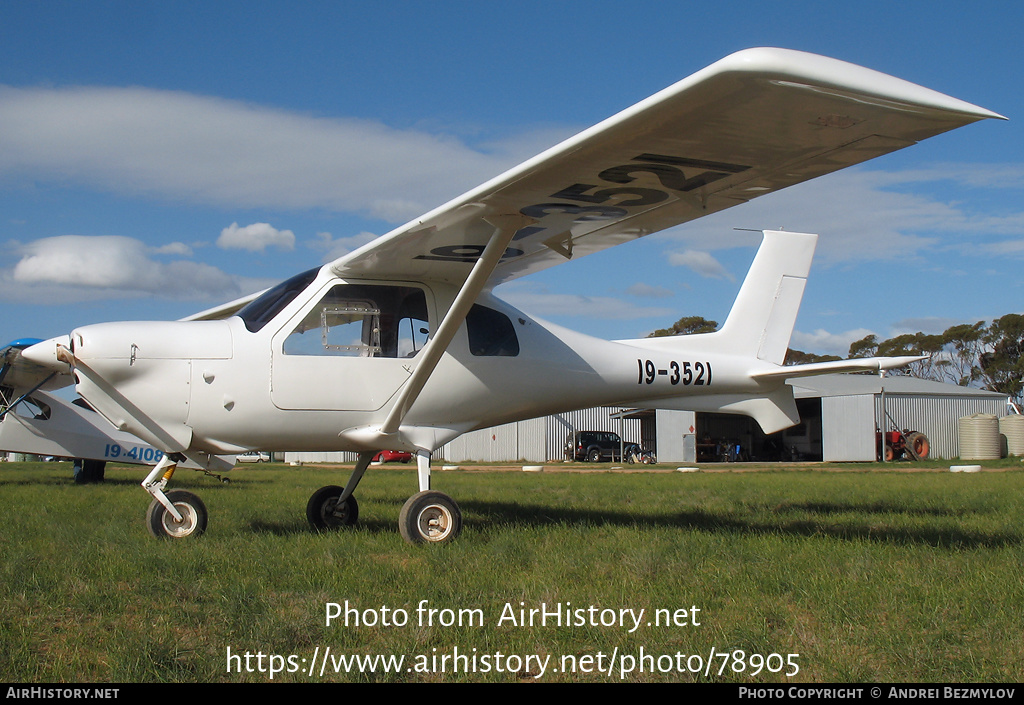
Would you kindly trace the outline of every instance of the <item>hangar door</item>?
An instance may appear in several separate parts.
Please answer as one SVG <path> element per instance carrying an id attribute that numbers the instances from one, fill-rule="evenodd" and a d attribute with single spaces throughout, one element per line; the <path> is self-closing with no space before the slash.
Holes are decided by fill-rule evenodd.
<path id="1" fill-rule="evenodd" d="M 823 456 L 822 441 L 822 406 L 818 398 L 805 398 L 795 400 L 801 423 L 766 437 L 755 421 L 749 417 L 732 414 L 704 413 L 697 414 L 696 433 L 697 462 L 730 462 L 735 460 L 768 462 L 775 461 L 805 460 L 812 461 L 821 460 Z"/>

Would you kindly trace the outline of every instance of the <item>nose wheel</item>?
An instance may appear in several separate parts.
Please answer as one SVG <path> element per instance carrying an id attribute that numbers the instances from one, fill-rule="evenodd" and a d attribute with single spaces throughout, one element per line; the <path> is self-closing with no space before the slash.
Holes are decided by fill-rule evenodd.
<path id="1" fill-rule="evenodd" d="M 318 531 L 336 530 L 342 527 L 355 525 L 358 519 L 358 505 L 354 496 L 350 495 L 345 501 L 339 501 L 344 489 L 339 486 L 327 486 L 321 488 L 312 495 L 307 505 L 307 519 L 312 528 Z"/>
<path id="2" fill-rule="evenodd" d="M 165 497 L 180 515 L 180 519 L 176 517 L 157 499 L 153 500 L 148 509 L 146 519 L 148 529 L 154 537 L 178 539 L 199 536 L 206 530 L 208 517 L 207 509 L 201 499 L 193 493 L 183 490 L 173 490 L 165 493 Z"/>

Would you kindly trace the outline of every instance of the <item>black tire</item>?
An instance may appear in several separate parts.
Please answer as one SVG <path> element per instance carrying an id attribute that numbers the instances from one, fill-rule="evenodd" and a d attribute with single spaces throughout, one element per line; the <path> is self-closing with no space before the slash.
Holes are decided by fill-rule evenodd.
<path id="1" fill-rule="evenodd" d="M 206 507 L 200 498 L 193 493 L 183 490 L 173 490 L 165 493 L 167 498 L 183 517 L 183 522 L 177 522 L 171 513 L 156 499 L 152 501 L 147 511 L 146 521 L 149 531 L 154 537 L 162 539 L 180 539 L 196 537 L 202 535 L 207 527 L 208 515 Z"/>
<path id="2" fill-rule="evenodd" d="M 590 462 L 600 462 L 602 458 L 600 450 L 595 448 L 589 451 L 587 455 L 587 460 Z"/>
<path id="3" fill-rule="evenodd" d="M 913 460 L 922 460 L 928 457 L 930 450 L 930 442 L 926 435 L 920 432 L 912 432 L 906 435 L 905 440 L 906 452 Z"/>
<path id="4" fill-rule="evenodd" d="M 462 523 L 462 515 L 457 503 L 449 496 L 441 492 L 427 490 L 414 495 L 404 505 L 399 516 L 399 527 L 402 538 L 411 543 L 442 543 L 454 540 L 461 533 Z"/>
<path id="5" fill-rule="evenodd" d="M 337 530 L 342 527 L 356 525 L 358 518 L 358 504 L 354 496 L 350 496 L 345 502 L 343 507 L 338 508 L 338 501 L 344 489 L 338 486 L 325 486 L 316 491 L 311 497 L 308 503 L 306 512 L 308 522 L 314 530 L 321 531 Z"/>
<path id="6" fill-rule="evenodd" d="M 105 462 L 101 461 L 85 459 L 76 459 L 73 466 L 74 478 L 76 484 L 99 483 L 104 481 Z"/>

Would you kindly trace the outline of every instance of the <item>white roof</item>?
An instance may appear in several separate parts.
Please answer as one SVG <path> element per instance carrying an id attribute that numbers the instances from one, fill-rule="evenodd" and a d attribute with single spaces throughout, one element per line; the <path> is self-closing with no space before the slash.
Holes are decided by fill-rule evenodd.
<path id="1" fill-rule="evenodd" d="M 807 398 L 878 394 L 884 389 L 887 394 L 907 394 L 941 396 L 964 396 L 1006 399 L 1007 395 L 1002 393 L 905 376 L 889 376 L 883 377 L 873 374 L 835 374 L 802 378 L 792 383 L 797 398 Z"/>

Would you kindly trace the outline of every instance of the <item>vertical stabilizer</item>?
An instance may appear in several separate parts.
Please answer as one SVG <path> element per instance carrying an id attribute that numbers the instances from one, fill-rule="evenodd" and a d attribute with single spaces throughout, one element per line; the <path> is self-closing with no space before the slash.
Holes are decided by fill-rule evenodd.
<path id="1" fill-rule="evenodd" d="M 783 363 L 798 313 L 818 236 L 811 234 L 776 231 L 763 231 L 764 239 L 737 296 L 731 311 L 723 327 L 714 334 L 716 345 L 741 355 L 748 355 L 779 365 Z"/>

